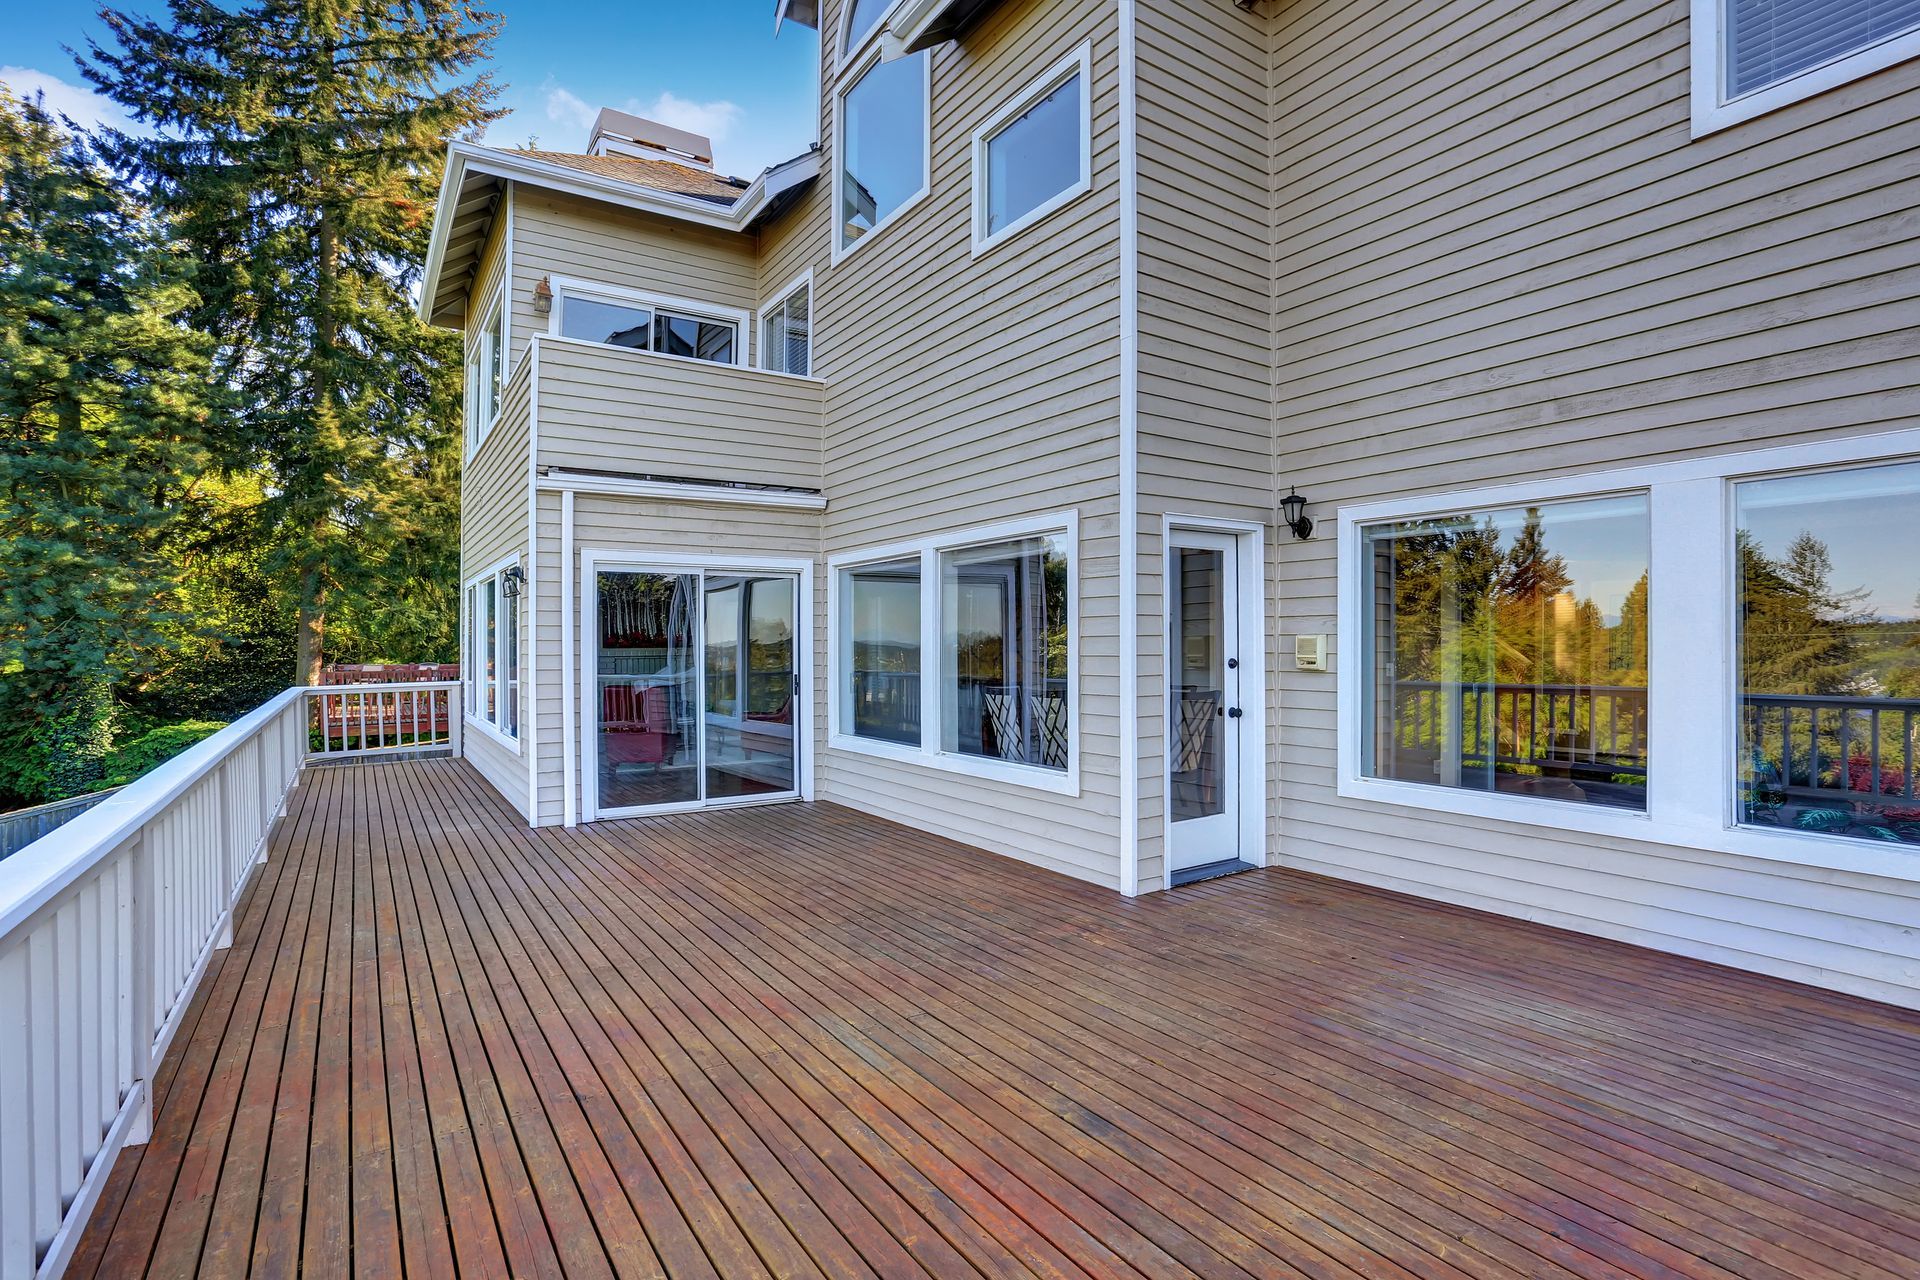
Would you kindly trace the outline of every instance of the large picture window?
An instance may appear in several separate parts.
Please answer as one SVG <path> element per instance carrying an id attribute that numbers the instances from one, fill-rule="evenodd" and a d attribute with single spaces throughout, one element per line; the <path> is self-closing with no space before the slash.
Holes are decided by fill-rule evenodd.
<path id="1" fill-rule="evenodd" d="M 1067 768 L 1069 732 L 1066 605 L 1067 560 L 1063 540 L 1055 534 L 940 553 L 942 750 L 1017 762 L 1058 770 Z"/>
<path id="2" fill-rule="evenodd" d="M 1366 635 L 1368 776 L 1594 805 L 1645 808 L 1648 761 L 1649 512 L 1644 494 L 1454 514 L 1367 527 L 1363 534 L 1372 623 Z"/>
<path id="3" fill-rule="evenodd" d="M 873 62 L 840 97 L 838 114 L 836 254 L 849 250 L 928 190 L 928 55 L 925 51 L 893 60 Z"/>
<path id="4" fill-rule="evenodd" d="M 831 679 L 835 689 L 830 739 L 834 746 L 1069 794 L 1078 793 L 1075 592 L 1076 516 L 1068 514 L 962 532 L 835 558 Z"/>
<path id="5" fill-rule="evenodd" d="M 846 570 L 842 580 L 843 615 L 840 633 L 845 636 L 847 669 L 843 722 L 853 736 L 917 746 L 921 739 L 921 567 L 918 557 Z"/>
<path id="6" fill-rule="evenodd" d="M 1920 567 L 1904 547 L 1909 533 L 1920 528 L 1920 461 L 1750 481 L 1735 488 L 1739 720 L 1740 818 L 1745 823 L 1890 843 L 1920 844 Z"/>

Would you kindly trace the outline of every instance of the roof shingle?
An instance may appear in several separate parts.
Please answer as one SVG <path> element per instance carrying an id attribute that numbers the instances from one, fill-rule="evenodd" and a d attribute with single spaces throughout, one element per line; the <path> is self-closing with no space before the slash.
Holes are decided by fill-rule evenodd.
<path id="1" fill-rule="evenodd" d="M 516 150 L 503 153 L 534 161 L 571 168 L 657 190 L 709 200 L 725 205 L 734 204 L 749 183 L 672 162 L 634 157 L 578 154 L 538 150 Z"/>

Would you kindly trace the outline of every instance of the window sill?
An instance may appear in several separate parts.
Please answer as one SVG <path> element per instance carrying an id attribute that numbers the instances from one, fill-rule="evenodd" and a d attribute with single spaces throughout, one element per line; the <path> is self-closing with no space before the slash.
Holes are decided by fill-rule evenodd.
<path id="1" fill-rule="evenodd" d="M 1336 790 L 1342 798 L 1481 819 L 1585 833 L 1693 851 L 1701 850 L 1786 864 L 1800 869 L 1863 875 L 1920 883 L 1920 847 L 1899 847 L 1856 841 L 1845 837 L 1742 826 L 1697 826 L 1656 819 L 1651 813 L 1582 805 L 1567 801 L 1453 789 L 1420 783 L 1344 777 Z"/>
<path id="2" fill-rule="evenodd" d="M 1091 180 L 1082 179 L 1001 229 L 983 238 L 976 233 L 972 243 L 971 256 L 976 260 L 988 255 L 1002 245 L 1074 204 L 1092 190 Z M 976 228 L 980 211 L 976 209 Z"/>
<path id="3" fill-rule="evenodd" d="M 1077 798 L 1081 791 L 1077 769 L 1071 765 L 1064 771 L 1049 770 L 1042 767 L 915 747 L 834 732 L 829 738 L 828 749 L 893 761 L 923 768 Z"/>
<path id="4" fill-rule="evenodd" d="M 516 756 L 521 755 L 521 746 L 518 739 L 507 734 L 490 722 L 475 716 L 470 712 L 463 712 L 463 723 L 465 727 L 476 730 Z"/>

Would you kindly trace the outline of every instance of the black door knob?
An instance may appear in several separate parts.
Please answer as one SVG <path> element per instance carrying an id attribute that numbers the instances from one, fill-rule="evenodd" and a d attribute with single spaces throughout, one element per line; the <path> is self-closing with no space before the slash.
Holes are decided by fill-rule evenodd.
<path id="1" fill-rule="evenodd" d="M 1243 717 L 1243 710 L 1238 707 L 1234 707 L 1227 710 L 1227 715 L 1231 718 L 1237 719 Z"/>

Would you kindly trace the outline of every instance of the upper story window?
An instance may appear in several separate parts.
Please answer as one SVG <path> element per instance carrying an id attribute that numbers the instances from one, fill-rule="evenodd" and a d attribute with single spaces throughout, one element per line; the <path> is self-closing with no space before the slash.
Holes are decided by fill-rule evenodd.
<path id="1" fill-rule="evenodd" d="M 554 328 L 560 336 L 639 350 L 727 364 L 738 364 L 741 348 L 739 320 L 703 315 L 686 306 L 640 299 L 626 300 L 565 287 L 559 291 Z"/>
<path id="2" fill-rule="evenodd" d="M 849 52 L 857 50 L 876 28 L 880 20 L 891 6 L 892 0 L 853 0 L 849 7 L 843 49 Z"/>
<path id="3" fill-rule="evenodd" d="M 1014 233 L 1089 189 L 1091 160 L 1090 47 L 1083 46 L 1028 87 L 992 117 L 974 136 L 974 242 L 976 251 Z"/>
<path id="4" fill-rule="evenodd" d="M 1920 54 L 1920 0 L 1692 0 L 1693 132 L 1697 136 L 1763 113 Z"/>
<path id="5" fill-rule="evenodd" d="M 838 258 L 926 193 L 930 186 L 928 122 L 929 92 L 929 56 L 925 51 L 890 61 L 874 61 L 839 95 L 835 155 L 838 211 L 834 250 Z"/>
<path id="6" fill-rule="evenodd" d="M 777 300 L 764 309 L 762 314 L 761 363 L 767 370 L 803 376 L 810 374 L 810 306 L 811 280 L 809 274 L 789 287 Z"/>
<path id="7" fill-rule="evenodd" d="M 490 304 L 478 329 L 470 334 L 467 361 L 466 394 L 467 444 L 469 454 L 479 447 L 497 415 L 503 388 L 506 338 L 503 301 L 497 294 Z"/>

